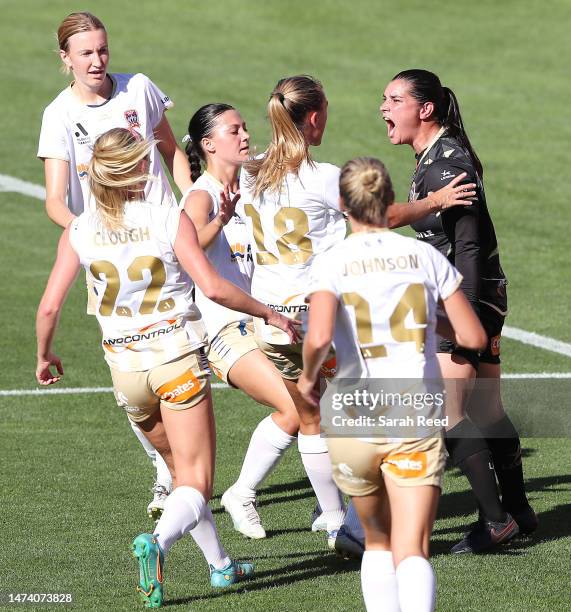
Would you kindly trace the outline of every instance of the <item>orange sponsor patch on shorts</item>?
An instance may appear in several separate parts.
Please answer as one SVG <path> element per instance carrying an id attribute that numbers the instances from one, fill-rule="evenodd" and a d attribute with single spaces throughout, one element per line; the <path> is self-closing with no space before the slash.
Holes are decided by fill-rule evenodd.
<path id="1" fill-rule="evenodd" d="M 416 478 L 425 477 L 427 470 L 427 453 L 422 451 L 408 453 L 397 453 L 389 455 L 385 460 L 388 470 L 397 476 L 405 478 Z"/>
<path id="2" fill-rule="evenodd" d="M 498 356 L 500 355 L 501 335 L 497 335 L 490 338 L 490 351 L 493 356 Z"/>
<path id="3" fill-rule="evenodd" d="M 336 374 L 336 367 L 337 369 L 336 361 L 336 357 L 334 356 L 323 363 L 320 369 L 321 375 L 326 378 L 333 378 Z"/>
<path id="4" fill-rule="evenodd" d="M 157 391 L 161 399 L 173 403 L 183 403 L 201 391 L 201 384 L 195 375 L 189 368 L 186 372 L 169 382 L 159 387 Z"/>

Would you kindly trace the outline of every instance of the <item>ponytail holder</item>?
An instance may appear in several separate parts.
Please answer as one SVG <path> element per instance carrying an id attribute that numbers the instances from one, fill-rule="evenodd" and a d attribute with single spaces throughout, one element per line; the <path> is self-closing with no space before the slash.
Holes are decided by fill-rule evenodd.
<path id="1" fill-rule="evenodd" d="M 279 92 L 275 92 L 273 95 L 273 96 L 277 97 L 281 104 L 283 105 L 285 100 L 285 97 L 283 93 Z"/>
<path id="2" fill-rule="evenodd" d="M 182 144 L 185 144 L 192 141 L 191 135 L 187 134 L 182 138 Z"/>

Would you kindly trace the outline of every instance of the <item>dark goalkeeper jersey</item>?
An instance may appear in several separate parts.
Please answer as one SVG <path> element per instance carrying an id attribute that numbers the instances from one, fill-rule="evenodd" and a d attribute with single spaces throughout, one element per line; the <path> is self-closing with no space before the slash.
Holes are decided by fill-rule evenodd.
<path id="1" fill-rule="evenodd" d="M 467 172 L 466 183 L 477 183 L 477 200 L 470 206 L 455 206 L 440 213 L 432 214 L 412 224 L 418 239 L 428 242 L 446 256 L 463 275 L 462 289 L 477 312 L 481 303 L 487 304 L 502 314 L 507 314 L 506 279 L 501 267 L 495 230 L 488 211 L 483 184 L 474 167 L 468 152 L 454 139 L 444 134 L 417 156 L 417 167 L 412 178 L 409 201 L 420 199 L 448 184 L 454 177 L 463 172 Z"/>

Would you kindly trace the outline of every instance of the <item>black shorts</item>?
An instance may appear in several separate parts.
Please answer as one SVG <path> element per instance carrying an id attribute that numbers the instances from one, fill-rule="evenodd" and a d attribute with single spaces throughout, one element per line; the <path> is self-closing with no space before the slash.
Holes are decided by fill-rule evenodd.
<path id="1" fill-rule="evenodd" d="M 477 370 L 480 362 L 492 364 L 501 364 L 500 355 L 501 334 L 505 317 L 493 308 L 485 304 L 480 304 L 480 309 L 479 318 L 488 337 L 487 345 L 484 350 L 479 353 L 475 351 L 459 347 L 454 342 L 437 335 L 438 353 L 444 353 L 456 355 L 463 357 Z"/>

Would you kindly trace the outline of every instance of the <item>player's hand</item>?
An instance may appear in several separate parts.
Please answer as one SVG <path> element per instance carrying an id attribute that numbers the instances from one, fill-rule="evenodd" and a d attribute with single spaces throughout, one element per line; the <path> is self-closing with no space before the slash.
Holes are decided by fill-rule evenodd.
<path id="1" fill-rule="evenodd" d="M 220 193 L 220 198 L 219 211 L 217 217 L 220 224 L 224 226 L 228 223 L 234 214 L 236 205 L 240 198 L 240 194 L 239 190 L 233 197 L 231 197 L 228 185 L 225 185 L 223 190 Z"/>
<path id="2" fill-rule="evenodd" d="M 442 211 L 454 206 L 463 205 L 471 205 L 476 195 L 476 183 L 459 184 L 466 178 L 467 173 L 463 172 L 450 181 L 447 185 L 435 192 L 429 192 L 428 197 L 434 201 L 440 211 Z"/>
<path id="3" fill-rule="evenodd" d="M 64 373 L 62 364 L 59 358 L 54 353 L 49 353 L 46 358 L 42 358 L 38 357 L 36 372 L 36 379 L 40 385 L 49 385 L 58 382 Z M 59 375 L 57 376 L 53 375 L 49 369 L 53 366 L 56 368 Z"/>
<path id="4" fill-rule="evenodd" d="M 267 324 L 278 328 L 287 333 L 291 343 L 298 343 L 301 339 L 300 331 L 301 327 L 301 322 L 296 320 L 290 319 L 284 316 L 272 309 L 270 309 L 270 313 L 266 320 Z"/>
<path id="5" fill-rule="evenodd" d="M 315 383 L 305 376 L 303 372 L 298 380 L 297 386 L 298 390 L 305 401 L 315 408 L 319 408 L 319 399 L 320 401 L 319 391 Z"/>

